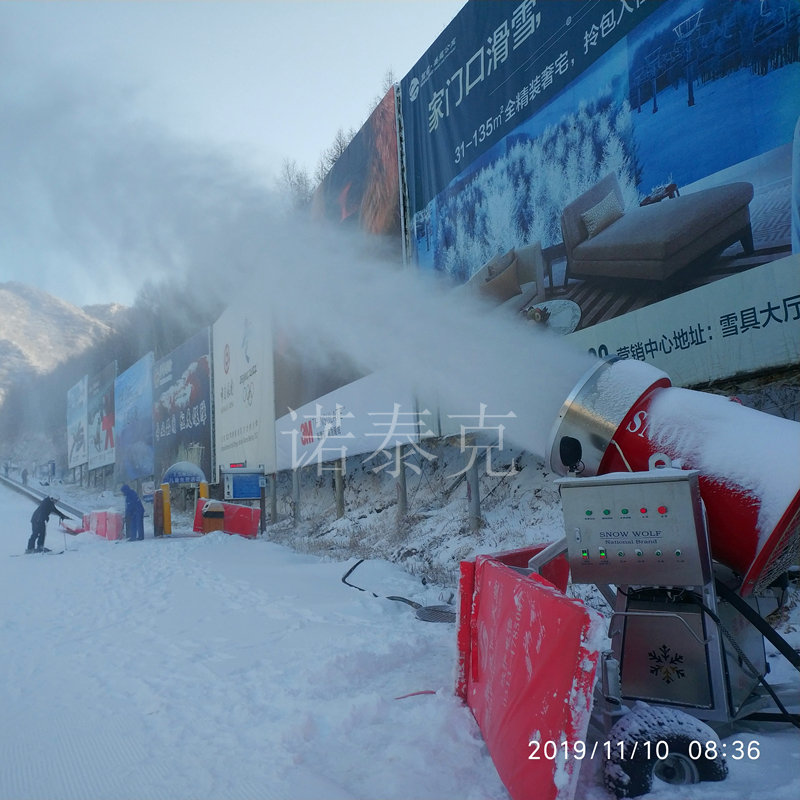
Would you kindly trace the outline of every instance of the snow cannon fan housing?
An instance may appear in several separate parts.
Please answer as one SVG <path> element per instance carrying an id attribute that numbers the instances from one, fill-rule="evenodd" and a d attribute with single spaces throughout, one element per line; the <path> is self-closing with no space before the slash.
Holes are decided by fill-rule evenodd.
<path id="1" fill-rule="evenodd" d="M 709 469 L 702 456 L 709 444 L 701 423 L 709 402 L 720 402 L 720 411 L 727 412 L 732 404 L 725 398 L 673 387 L 668 376 L 660 370 L 642 361 L 613 359 L 599 362 L 584 374 L 563 403 L 549 439 L 547 451 L 550 470 L 560 475 L 587 477 L 618 472 L 648 472 L 652 455 L 663 453 L 682 468 L 698 470 L 700 493 L 706 510 L 712 557 L 742 577 L 738 592 L 744 597 L 764 588 L 796 562 L 800 548 L 800 480 L 794 479 L 780 498 L 777 515 L 773 509 L 766 528 L 760 518 L 765 492 L 762 478 L 752 478 L 740 467 L 754 461 L 746 440 L 733 429 L 728 437 L 734 447 L 726 475 Z M 679 408 L 680 444 L 658 442 L 648 420 L 654 402 L 668 402 Z M 740 408 L 768 434 L 761 438 L 781 439 L 791 422 L 749 409 Z"/>

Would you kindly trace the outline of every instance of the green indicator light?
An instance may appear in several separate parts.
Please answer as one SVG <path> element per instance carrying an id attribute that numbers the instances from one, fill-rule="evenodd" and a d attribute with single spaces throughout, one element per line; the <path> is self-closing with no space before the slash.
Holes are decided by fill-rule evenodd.
<path id="1" fill-rule="evenodd" d="M 627 508 L 623 508 L 622 507 L 621 512 L 624 515 L 628 515 L 629 513 L 629 509 Z"/>
<path id="2" fill-rule="evenodd" d="M 599 551 L 600 558 L 606 559 L 605 558 L 607 557 L 606 552 L 607 551 L 603 548 L 600 548 Z"/>
<path id="3" fill-rule="evenodd" d="M 590 510 L 586 510 L 585 515 L 587 516 L 591 516 L 593 512 Z"/>
<path id="4" fill-rule="evenodd" d="M 658 557 L 662 556 L 662 552 L 660 549 L 655 551 L 655 555 Z"/>
<path id="5" fill-rule="evenodd" d="M 603 514 L 607 516 L 611 514 L 611 511 L 608 509 L 604 509 L 603 512 Z"/>
<path id="6" fill-rule="evenodd" d="M 625 556 L 624 555 L 624 551 L 623 550 L 619 550 L 618 552 L 618 556 L 621 557 Z"/>

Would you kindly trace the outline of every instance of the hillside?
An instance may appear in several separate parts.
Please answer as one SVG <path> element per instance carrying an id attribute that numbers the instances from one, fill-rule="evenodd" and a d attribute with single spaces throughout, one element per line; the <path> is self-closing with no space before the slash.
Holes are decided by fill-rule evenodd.
<path id="1" fill-rule="evenodd" d="M 84 310 L 54 297 L 39 289 L 17 282 L 0 283 L 0 404 L 8 386 L 16 379 L 25 375 L 46 373 L 70 357 L 82 353 L 96 344 L 112 332 L 110 324 L 122 308 L 118 306 L 92 306 Z"/>

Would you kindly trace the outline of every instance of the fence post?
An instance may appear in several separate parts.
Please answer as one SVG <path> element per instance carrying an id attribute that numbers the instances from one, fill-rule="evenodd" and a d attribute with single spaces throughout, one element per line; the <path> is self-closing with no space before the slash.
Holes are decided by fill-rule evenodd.
<path id="1" fill-rule="evenodd" d="M 396 446 L 396 462 L 398 469 L 398 473 L 396 482 L 397 498 L 397 524 L 399 528 L 407 515 L 408 506 L 407 501 L 407 487 L 405 463 L 403 459 L 405 448 L 403 444 L 398 443 Z"/>
<path id="2" fill-rule="evenodd" d="M 300 518 L 300 467 L 293 468 L 292 477 L 293 516 L 293 524 L 296 528 Z"/>
<path id="3" fill-rule="evenodd" d="M 467 469 L 467 479 L 469 510 L 468 514 L 470 529 L 474 532 L 479 530 L 481 523 L 481 519 L 479 489 L 479 480 L 477 460 L 473 452 L 472 457 L 472 462 Z"/>

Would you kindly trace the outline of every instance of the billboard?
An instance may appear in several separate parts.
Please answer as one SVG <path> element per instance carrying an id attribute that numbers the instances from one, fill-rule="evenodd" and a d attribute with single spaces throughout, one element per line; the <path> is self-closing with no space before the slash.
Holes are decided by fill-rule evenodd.
<path id="1" fill-rule="evenodd" d="M 797 363 L 800 352 L 800 254 L 750 269 L 717 284 L 701 287 L 648 307 L 571 334 L 567 337 L 577 345 L 602 357 L 615 356 L 646 361 L 665 371 L 676 385 L 691 386 Z"/>
<path id="2" fill-rule="evenodd" d="M 266 472 L 275 471 L 275 397 L 272 337 L 269 324 L 265 320 L 263 312 L 237 305 L 226 310 L 213 326 L 213 356 L 215 404 L 215 450 L 218 464 L 223 467 L 236 463 L 246 463 L 250 469 L 263 464 Z"/>
<path id="3" fill-rule="evenodd" d="M 200 468 L 208 481 L 213 474 L 210 351 L 210 328 L 204 328 L 165 357 L 155 362 L 153 372 L 154 473 L 158 482 L 169 467 L 178 462 L 188 462 Z"/>
<path id="4" fill-rule="evenodd" d="M 117 368 L 117 362 L 113 361 L 102 370 L 88 379 L 87 398 L 88 438 L 88 469 L 94 469 L 115 463 L 115 400 L 114 391 Z"/>
<path id="5" fill-rule="evenodd" d="M 376 372 L 330 392 L 280 417 L 276 422 L 277 469 L 281 470 L 315 466 L 321 471 L 324 463 L 365 454 L 364 463 L 376 471 L 386 470 L 394 476 L 398 470 L 395 446 L 409 444 L 422 457 L 429 456 L 421 448 L 415 447 L 422 438 L 434 435 L 430 427 L 436 424 L 429 409 L 418 410 L 413 391 L 395 375 L 388 372 Z"/>
<path id="6" fill-rule="evenodd" d="M 487 2 L 470 1 L 401 82 L 401 127 L 406 178 L 407 242 L 411 258 L 420 268 L 446 274 L 455 284 L 470 281 L 499 255 L 539 242 L 543 248 L 550 278 L 545 305 L 574 319 L 578 332 L 616 318 L 637 325 L 651 313 L 663 319 L 675 305 L 658 308 L 662 301 L 700 288 L 709 306 L 720 310 L 713 326 L 734 307 L 746 309 L 740 274 L 791 254 L 791 209 L 792 137 L 800 112 L 800 4 L 794 1 L 681 0 L 573 3 L 568 0 Z M 614 185 L 587 201 L 609 175 Z M 612 194 L 613 220 L 600 204 Z M 619 341 L 636 341 L 634 329 L 620 333 Z M 581 259 L 578 247 L 595 252 L 592 260 Z M 595 214 L 605 214 L 601 226 L 593 227 Z"/>
<path id="7" fill-rule="evenodd" d="M 401 227 L 396 105 L 394 87 L 386 94 L 321 182 L 312 199 L 312 215 L 314 219 L 345 225 L 356 225 L 365 232 L 396 237 L 399 255 Z"/>
<path id="8" fill-rule="evenodd" d="M 154 474 L 153 405 L 153 372 L 154 356 L 151 351 L 117 377 L 114 384 L 115 402 L 116 454 L 116 470 L 118 482 L 126 482 L 149 477 Z"/>
<path id="9" fill-rule="evenodd" d="M 77 467 L 87 462 L 88 458 L 87 433 L 88 426 L 87 417 L 87 394 L 88 376 L 83 376 L 67 393 L 67 418 L 66 422 L 67 434 L 68 464 L 69 468 Z"/>

